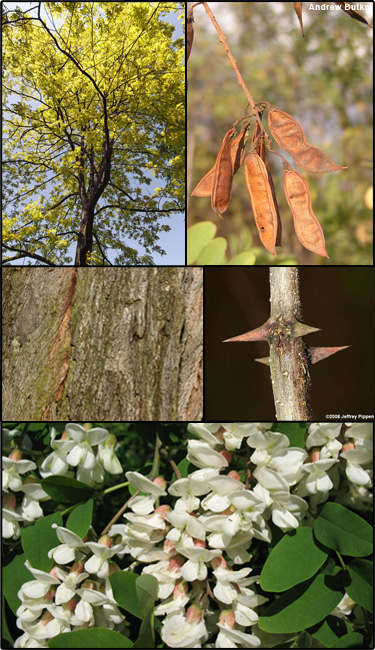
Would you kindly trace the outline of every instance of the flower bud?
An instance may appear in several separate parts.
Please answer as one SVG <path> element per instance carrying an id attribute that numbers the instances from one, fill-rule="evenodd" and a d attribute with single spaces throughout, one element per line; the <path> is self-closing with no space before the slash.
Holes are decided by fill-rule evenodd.
<path id="1" fill-rule="evenodd" d="M 232 455 L 231 452 L 225 449 L 219 452 L 227 461 L 229 465 L 230 464 L 232 459 Z"/>
<path id="2" fill-rule="evenodd" d="M 173 600 L 181 599 L 187 595 L 189 591 L 189 587 L 186 581 L 180 581 L 182 582 L 177 582 L 174 588 L 173 593 Z"/>
<path id="3" fill-rule="evenodd" d="M 163 546 L 163 550 L 167 552 L 171 552 L 175 550 L 175 542 L 172 541 L 168 539 L 165 539 L 164 542 Z"/>
<path id="4" fill-rule="evenodd" d="M 73 612 L 75 608 L 77 605 L 77 599 L 74 597 L 73 596 L 70 600 L 62 604 L 62 608 L 66 611 L 68 611 Z"/>
<path id="5" fill-rule="evenodd" d="M 157 512 L 159 516 L 164 520 L 166 519 L 168 514 L 171 510 L 171 508 L 168 504 L 165 504 L 158 506 L 155 511 L 156 514 Z"/>
<path id="6" fill-rule="evenodd" d="M 16 496 L 12 493 L 7 493 L 3 495 L 3 507 L 10 510 L 14 510 L 16 506 Z"/>
<path id="7" fill-rule="evenodd" d="M 235 625 L 235 614 L 233 610 L 226 609 L 221 611 L 219 617 L 219 623 L 222 625 L 231 629 L 234 629 Z"/>
<path id="8" fill-rule="evenodd" d="M 34 476 L 30 475 L 28 476 L 26 476 L 23 480 L 23 484 L 36 484 L 37 482 L 36 478 Z"/>
<path id="9" fill-rule="evenodd" d="M 43 626 L 45 626 L 51 621 L 55 618 L 54 617 L 48 610 L 46 610 L 41 617 L 39 622 L 42 623 Z"/>
<path id="10" fill-rule="evenodd" d="M 214 570 L 218 568 L 219 567 L 224 568 L 228 568 L 227 562 L 223 556 L 218 556 L 220 557 L 214 557 L 211 561 L 211 566 Z"/>
<path id="11" fill-rule="evenodd" d="M 224 438 L 223 433 L 224 435 L 225 429 L 222 427 L 220 427 L 213 435 L 217 438 L 218 442 L 224 443 Z"/>
<path id="12" fill-rule="evenodd" d="M 90 423 L 85 423 L 84 422 L 83 427 L 86 431 L 88 431 L 92 428 L 92 424 Z"/>
<path id="13" fill-rule="evenodd" d="M 180 569 L 184 564 L 186 560 L 187 559 L 182 556 L 177 554 L 177 555 L 172 558 L 169 563 L 168 567 L 168 571 L 175 571 Z"/>
<path id="14" fill-rule="evenodd" d="M 99 544 L 108 548 L 111 548 L 112 544 L 112 542 L 111 538 L 107 533 L 99 538 L 98 543 Z"/>
<path id="15" fill-rule="evenodd" d="M 22 454 L 19 448 L 18 447 L 14 447 L 16 448 L 10 453 L 9 458 L 10 459 L 14 461 L 18 461 L 22 460 Z"/>
<path id="16" fill-rule="evenodd" d="M 206 548 L 206 544 L 204 540 L 196 539 L 194 539 L 193 542 L 195 547 Z"/>
<path id="17" fill-rule="evenodd" d="M 70 569 L 69 573 L 76 573 L 79 575 L 83 572 L 84 568 L 84 564 L 80 561 L 79 561 L 74 562 L 74 563 Z"/>
<path id="18" fill-rule="evenodd" d="M 113 561 L 110 561 L 109 564 L 109 575 L 110 575 L 116 572 L 121 570 L 117 563 Z"/>
<path id="19" fill-rule="evenodd" d="M 351 450 L 356 448 L 354 442 L 350 440 L 348 440 L 348 441 L 344 443 L 341 449 L 341 453 L 346 451 Z"/>
<path id="20" fill-rule="evenodd" d="M 89 589 L 92 590 L 96 590 L 96 584 L 93 580 L 87 579 L 88 580 L 83 581 L 81 585 L 81 588 Z"/>
<path id="21" fill-rule="evenodd" d="M 56 585 L 51 585 L 51 586 L 48 591 L 43 597 L 44 600 L 52 600 L 54 599 L 57 587 Z"/>
<path id="22" fill-rule="evenodd" d="M 152 482 L 159 487 L 164 490 L 165 490 L 167 486 L 166 481 L 163 476 L 159 476 L 155 478 L 154 478 Z"/>
<path id="23" fill-rule="evenodd" d="M 197 605 L 193 604 L 188 609 L 186 613 L 186 621 L 190 623 L 198 623 L 202 621 L 204 613 L 202 609 Z"/>
<path id="24" fill-rule="evenodd" d="M 241 482 L 241 477 L 239 473 L 235 470 L 231 470 L 228 474 L 228 476 L 232 478 Z"/>
<path id="25" fill-rule="evenodd" d="M 320 448 L 313 448 L 310 454 L 310 458 L 311 462 L 315 462 L 319 460 L 320 460 L 321 454 Z"/>
<path id="26" fill-rule="evenodd" d="M 59 579 L 56 573 L 55 569 L 60 567 L 57 566 L 59 565 L 54 565 L 48 573 L 55 578 Z"/>

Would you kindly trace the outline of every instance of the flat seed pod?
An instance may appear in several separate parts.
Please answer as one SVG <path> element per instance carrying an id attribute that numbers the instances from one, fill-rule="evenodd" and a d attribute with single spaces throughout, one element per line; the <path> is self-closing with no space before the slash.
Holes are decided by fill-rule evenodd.
<path id="1" fill-rule="evenodd" d="M 261 240 L 266 249 L 272 254 L 276 256 L 275 244 L 277 233 L 277 216 L 270 186 L 266 167 L 259 155 L 254 152 L 247 155 L 245 159 L 245 170 L 246 182 L 250 197 L 255 221 L 259 234 Z"/>
<path id="2" fill-rule="evenodd" d="M 291 169 L 288 164 L 284 164 L 284 190 L 286 198 L 293 215 L 295 232 L 302 245 L 309 250 L 317 254 L 328 258 L 325 246 L 325 241 L 323 231 L 319 222 L 312 209 L 311 197 L 307 182 L 297 171 Z"/>
<path id="3" fill-rule="evenodd" d="M 233 168 L 233 174 L 235 174 L 243 161 L 245 153 L 245 145 L 248 138 L 248 133 L 249 125 L 246 123 L 239 134 L 232 143 L 231 148 L 231 157 Z M 215 171 L 216 163 L 211 169 L 201 180 L 196 186 L 191 194 L 191 195 L 200 197 L 211 196 Z"/>
<path id="4" fill-rule="evenodd" d="M 291 116 L 285 112 L 271 106 L 268 111 L 268 121 L 270 130 L 273 137 L 284 150 L 291 154 L 296 162 L 302 167 L 310 171 L 320 173 L 338 171 L 347 167 L 341 167 L 332 162 L 324 152 L 308 143 L 303 130 L 299 123 Z"/>
<path id="5" fill-rule="evenodd" d="M 211 202 L 212 208 L 219 217 L 225 212 L 230 202 L 233 177 L 233 169 L 231 155 L 232 137 L 235 130 L 233 126 L 226 134 L 223 140 L 223 143 L 216 160 L 211 198 Z"/>
<path id="6" fill-rule="evenodd" d="M 277 216 L 277 232 L 275 244 L 277 246 L 281 246 L 281 242 L 282 228 L 280 215 L 274 186 L 272 177 L 267 158 L 266 151 L 266 147 L 264 142 L 264 138 L 260 138 L 257 143 L 255 151 L 260 157 L 263 161 L 265 165 L 267 171 L 269 183 L 273 199 L 275 209 Z M 256 122 L 254 129 L 252 141 L 253 143 L 259 135 L 261 130 L 258 122 Z M 262 119 L 262 115 L 260 113 L 260 119 Z"/>

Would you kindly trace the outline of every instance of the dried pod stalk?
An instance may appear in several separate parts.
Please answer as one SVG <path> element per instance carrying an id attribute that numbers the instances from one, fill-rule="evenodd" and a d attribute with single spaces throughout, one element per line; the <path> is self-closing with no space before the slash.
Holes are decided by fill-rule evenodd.
<path id="1" fill-rule="evenodd" d="M 231 157 L 233 168 L 233 174 L 235 174 L 238 170 L 243 161 L 245 153 L 245 146 L 248 136 L 249 123 L 244 124 L 240 133 L 233 141 L 231 147 Z M 190 195 L 200 197 L 211 196 L 212 192 L 215 171 L 216 163 L 211 169 L 201 180 L 196 186 Z"/>
<path id="2" fill-rule="evenodd" d="M 284 163 L 284 189 L 286 198 L 293 215 L 295 232 L 302 245 L 309 250 L 317 254 L 328 258 L 325 246 L 325 241 L 323 231 L 319 222 L 312 209 L 311 197 L 307 182 L 299 173 L 291 168 L 288 163 Z"/>
<path id="3" fill-rule="evenodd" d="M 276 256 L 275 246 L 277 231 L 277 216 L 268 177 L 267 170 L 263 161 L 257 153 L 251 152 L 245 157 L 245 168 L 246 182 L 251 200 L 254 217 L 261 241 L 267 250 L 272 254 Z"/>
<path id="4" fill-rule="evenodd" d="M 309 171 L 321 173 L 324 172 L 331 172 L 347 168 L 341 167 L 332 162 L 324 152 L 308 143 L 303 130 L 299 123 L 290 115 L 274 107 L 270 106 L 268 112 L 268 122 L 271 133 L 274 138 L 283 149 L 292 155 L 294 159 L 300 166 Z"/>
<path id="5" fill-rule="evenodd" d="M 225 212 L 230 202 L 233 177 L 233 169 L 231 157 L 232 137 L 235 130 L 233 126 L 226 134 L 223 140 L 223 143 L 216 160 L 211 198 L 211 202 L 212 208 L 219 217 Z"/>

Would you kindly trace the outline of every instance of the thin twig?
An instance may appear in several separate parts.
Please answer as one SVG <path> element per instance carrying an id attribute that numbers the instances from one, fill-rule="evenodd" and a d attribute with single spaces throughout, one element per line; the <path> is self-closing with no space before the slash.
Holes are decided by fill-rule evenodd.
<path id="1" fill-rule="evenodd" d="M 120 516 L 124 513 L 132 499 L 139 494 L 139 491 L 138 491 L 132 495 L 120 509 L 110 521 L 100 534 L 100 537 L 108 532 L 112 525 L 118 520 Z"/>

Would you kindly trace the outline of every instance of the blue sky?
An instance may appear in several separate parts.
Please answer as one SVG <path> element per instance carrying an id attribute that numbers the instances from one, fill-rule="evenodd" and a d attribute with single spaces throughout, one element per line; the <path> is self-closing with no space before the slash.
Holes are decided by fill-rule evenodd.
<path id="1" fill-rule="evenodd" d="M 159 236 L 158 245 L 167 253 L 163 256 L 157 253 L 152 254 L 155 264 L 164 266 L 173 265 L 185 265 L 185 213 L 170 213 L 169 217 L 158 218 L 158 223 L 167 225 L 172 229 L 168 232 L 160 232 Z M 174 12 L 166 15 L 165 20 L 170 23 L 175 27 L 174 36 L 176 38 L 183 36 L 182 25 L 177 16 Z M 31 8 L 36 6 L 36 3 L 26 2 L 6 2 L 5 5 L 10 10 L 14 10 L 17 6 L 23 11 L 27 11 Z M 151 184 L 147 187 L 147 192 L 151 194 L 156 187 L 163 187 L 163 183 L 162 179 L 155 179 L 151 172 L 149 176 L 151 180 Z M 131 239 L 127 239 L 126 242 L 129 246 L 137 250 L 139 255 L 142 255 L 145 251 L 143 247 L 137 242 Z M 22 258 L 11 263 L 29 265 L 38 264 L 40 263 L 29 258 Z M 76 243 L 69 248 L 69 253 L 74 260 Z M 108 257 L 112 263 L 115 257 L 116 251 L 112 253 L 109 250 Z M 14 254 L 9 250 L 9 257 Z M 30 200 L 34 200 L 38 197 L 31 197 Z M 48 184 L 46 189 L 48 194 Z"/>

